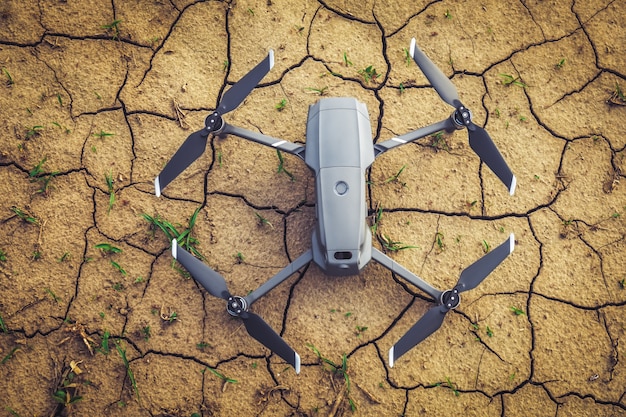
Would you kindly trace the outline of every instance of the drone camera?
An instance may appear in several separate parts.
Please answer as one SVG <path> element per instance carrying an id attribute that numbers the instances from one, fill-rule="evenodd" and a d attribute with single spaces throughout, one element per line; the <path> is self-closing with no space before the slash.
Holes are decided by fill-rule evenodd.
<path id="1" fill-rule="evenodd" d="M 347 251 L 339 251 L 334 253 L 334 258 L 337 260 L 347 260 L 352 259 L 352 253 Z"/>

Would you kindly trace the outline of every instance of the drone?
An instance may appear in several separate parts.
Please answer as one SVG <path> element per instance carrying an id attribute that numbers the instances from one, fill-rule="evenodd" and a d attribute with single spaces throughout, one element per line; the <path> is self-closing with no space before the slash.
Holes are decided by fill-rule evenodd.
<path id="1" fill-rule="evenodd" d="M 433 298 L 436 305 L 426 312 L 389 350 L 390 368 L 404 354 L 440 328 L 447 313 L 460 305 L 461 293 L 476 288 L 514 249 L 514 235 L 463 270 L 455 286 L 451 289 L 440 291 L 390 258 L 372 245 L 372 234 L 367 223 L 366 186 L 365 172 L 378 156 L 390 150 L 441 131 L 452 132 L 458 129 L 467 129 L 470 147 L 514 195 L 516 178 L 486 131 L 472 122 L 472 112 L 461 103 L 455 87 L 443 73 L 417 46 L 414 37 L 410 45 L 410 55 L 442 99 L 455 109 L 449 118 L 379 143 L 373 143 L 368 112 L 365 104 L 354 98 L 338 97 L 323 98 L 309 107 L 306 131 L 306 144 L 302 145 L 275 138 L 226 123 L 222 116 L 238 107 L 274 65 L 274 54 L 271 49 L 266 58 L 224 93 L 215 111 L 206 118 L 204 127 L 187 138 L 154 181 L 156 196 L 204 152 L 209 135 L 219 136 L 232 135 L 292 154 L 302 159 L 315 175 L 316 195 L 316 226 L 313 231 L 311 247 L 283 269 L 245 297 L 230 294 L 225 278 L 180 246 L 175 238 L 172 242 L 172 255 L 211 295 L 226 300 L 227 313 L 242 320 L 249 335 L 287 362 L 299 373 L 301 364 L 299 354 L 258 315 L 249 310 L 251 305 L 312 261 L 325 273 L 334 276 L 357 275 L 372 259 Z"/>

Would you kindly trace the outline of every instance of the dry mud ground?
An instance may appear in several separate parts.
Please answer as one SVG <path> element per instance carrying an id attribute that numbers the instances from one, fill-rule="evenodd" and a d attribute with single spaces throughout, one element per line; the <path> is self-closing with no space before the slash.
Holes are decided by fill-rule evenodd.
<path id="1" fill-rule="evenodd" d="M 91 415 L 168 416 L 282 415 L 340 415 L 617 416 L 626 414 L 626 269 L 625 129 L 626 51 L 625 1 L 420 1 L 412 2 L 259 0 L 255 1 L 4 1 L 0 5 L 0 260 L 0 416 Z M 444 118 L 451 113 L 405 53 L 412 37 L 454 82 L 477 123 L 486 127 L 519 180 L 513 197 L 469 148 L 465 131 L 420 141 L 383 154 L 367 174 L 370 215 L 383 208 L 376 235 L 413 247 L 389 255 L 438 288 L 451 288 L 463 269 L 515 232 L 517 250 L 448 316 L 440 330 L 389 367 L 386 351 L 434 304 L 426 295 L 373 262 L 355 277 L 329 277 L 311 263 L 253 306 L 303 357 L 300 375 L 248 336 L 240 321 L 228 317 L 223 302 L 210 296 L 172 262 L 167 236 L 141 215 L 146 214 L 184 231 L 198 209 L 191 235 L 209 264 L 225 276 L 234 294 L 247 294 L 310 247 L 315 200 L 313 176 L 299 159 L 285 154 L 283 173 L 275 151 L 237 138 L 211 138 L 204 155 L 167 188 L 161 198 L 155 197 L 152 182 L 172 154 L 215 106 L 219 96 L 274 48 L 276 65 L 240 108 L 226 116 L 227 121 L 283 139 L 304 143 L 307 108 L 323 96 L 354 96 L 368 105 L 374 141 L 382 141 Z M 322 365 L 312 346 L 332 363 L 347 365 L 347 377 Z M 379 74 L 369 81 L 361 74 L 369 66 Z M 95 247 L 102 243 L 122 250 L 111 254 Z"/>

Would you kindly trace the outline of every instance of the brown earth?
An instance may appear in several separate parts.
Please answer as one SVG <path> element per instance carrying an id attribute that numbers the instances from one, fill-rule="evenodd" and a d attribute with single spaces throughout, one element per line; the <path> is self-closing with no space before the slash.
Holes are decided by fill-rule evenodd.
<path id="1" fill-rule="evenodd" d="M 351 415 L 350 402 L 357 408 L 353 415 L 626 416 L 626 240 L 625 135 L 626 44 L 625 1 L 442 1 L 392 2 L 324 0 L 188 1 L 4 0 L 0 5 L 0 318 L 0 416 L 102 416 Z M 312 175 L 299 159 L 286 154 L 285 167 L 295 178 L 278 171 L 275 151 L 234 137 L 211 140 L 205 154 L 156 198 L 151 182 L 187 136 L 201 127 L 220 95 L 274 48 L 276 65 L 241 107 L 227 116 L 228 122 L 294 142 L 304 142 L 307 107 L 324 96 L 353 96 L 367 104 L 376 142 L 445 118 L 450 112 L 405 53 L 411 37 L 453 81 L 478 124 L 486 127 L 519 180 L 513 198 L 469 148 L 464 130 L 440 139 L 428 138 L 382 155 L 369 171 L 369 212 L 384 208 L 378 233 L 413 247 L 390 255 L 439 289 L 451 288 L 462 270 L 514 232 L 517 250 L 448 316 L 440 330 L 388 368 L 387 351 L 433 303 L 425 295 L 372 262 L 358 277 L 332 278 L 310 264 L 253 306 L 303 357 L 300 375 L 246 334 L 240 322 L 225 314 L 223 301 L 212 298 L 173 263 L 167 237 L 141 215 L 158 216 L 184 231 L 196 209 L 200 209 L 192 232 L 198 251 L 228 280 L 232 292 L 245 295 L 310 247 L 315 199 Z M 322 365 L 311 347 L 339 366 L 344 353 L 350 387 L 347 393 L 343 375 Z M 359 72 L 371 65 L 379 76 L 368 83 Z M 95 246 L 104 243 L 122 250 L 109 255 Z M 388 181 L 404 166 L 396 181 Z"/>

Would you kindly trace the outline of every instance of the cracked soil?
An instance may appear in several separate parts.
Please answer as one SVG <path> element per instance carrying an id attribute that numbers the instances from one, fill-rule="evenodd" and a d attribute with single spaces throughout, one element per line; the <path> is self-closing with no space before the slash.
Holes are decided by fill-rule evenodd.
<path id="1" fill-rule="evenodd" d="M 625 0 L 412 1 L 299 0 L 198 1 L 184 0 L 2 0 L 0 16 L 0 416 L 92 415 L 167 416 L 284 415 L 337 415 L 626 416 L 626 130 L 626 45 Z M 276 151 L 235 137 L 210 138 L 205 154 L 156 198 L 152 181 L 186 137 L 201 126 L 224 92 L 274 48 L 275 66 L 227 122 L 276 137 L 304 144 L 308 106 L 324 97 L 352 96 L 367 104 L 374 140 L 379 142 L 442 119 L 451 113 L 406 53 L 411 37 L 452 80 L 477 124 L 485 127 L 519 179 L 514 197 L 469 148 L 466 131 L 424 139 L 383 154 L 368 172 L 368 205 L 372 218 L 381 210 L 374 244 L 380 248 L 383 238 L 416 247 L 390 252 L 391 257 L 439 289 L 452 288 L 462 270 L 514 232 L 517 249 L 447 317 L 441 329 L 389 367 L 386 352 L 434 303 L 428 296 L 372 261 L 359 276 L 338 278 L 324 275 L 316 265 L 307 265 L 252 307 L 303 357 L 300 375 L 246 334 L 241 322 L 228 316 L 223 302 L 212 297 L 172 261 L 169 239 L 144 214 L 184 232 L 196 210 L 191 243 L 226 278 L 233 293 L 246 295 L 310 247 L 315 218 L 313 175 L 299 159 L 285 154 L 282 173 Z M 314 349 L 341 370 L 322 364 Z"/>

